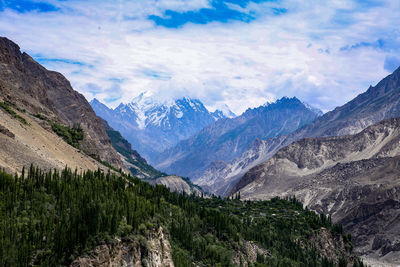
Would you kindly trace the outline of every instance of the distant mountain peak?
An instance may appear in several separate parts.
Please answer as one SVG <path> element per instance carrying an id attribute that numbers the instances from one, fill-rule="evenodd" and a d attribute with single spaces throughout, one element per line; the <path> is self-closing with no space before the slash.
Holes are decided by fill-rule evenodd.
<path id="1" fill-rule="evenodd" d="M 228 118 L 232 118 L 236 117 L 236 114 L 230 110 L 229 106 L 226 104 L 224 104 L 218 108 L 214 113 L 219 112 L 221 112 L 222 113 L 224 117 Z"/>
<path id="2" fill-rule="evenodd" d="M 267 107 L 273 105 L 280 104 L 295 103 L 301 103 L 301 101 L 296 97 L 292 97 L 284 96 L 279 99 L 277 99 L 274 101 L 267 101 L 263 106 Z"/>
<path id="3" fill-rule="evenodd" d="M 101 103 L 102 104 L 97 98 L 93 98 L 90 102 L 91 103 Z"/>
<path id="4" fill-rule="evenodd" d="M 262 106 L 267 107 L 283 106 L 298 105 L 303 106 L 306 108 L 319 116 L 323 115 L 323 112 L 319 109 L 312 106 L 307 103 L 300 100 L 295 96 L 292 97 L 284 96 L 283 97 L 272 102 L 268 101 Z"/>

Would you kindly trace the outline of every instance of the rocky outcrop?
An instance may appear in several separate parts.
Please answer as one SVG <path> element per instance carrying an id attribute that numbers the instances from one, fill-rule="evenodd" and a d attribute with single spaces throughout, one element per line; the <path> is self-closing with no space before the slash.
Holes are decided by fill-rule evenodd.
<path id="1" fill-rule="evenodd" d="M 314 246 L 321 258 L 326 258 L 334 262 L 335 265 L 338 265 L 340 259 L 344 259 L 348 263 L 356 261 L 355 255 L 351 253 L 352 247 L 348 246 L 344 241 L 342 235 L 333 235 L 332 232 L 325 228 L 321 228 L 313 233 L 309 238 L 309 242 Z"/>
<path id="2" fill-rule="evenodd" d="M 158 185 L 163 185 L 170 189 L 171 191 L 176 192 L 183 192 L 187 194 L 197 194 L 195 195 L 200 196 L 202 195 L 202 191 L 200 187 L 193 185 L 188 179 L 184 179 L 181 177 L 173 175 L 169 175 L 171 176 L 167 176 L 159 177 L 155 179 L 148 180 L 144 179 L 144 181 L 146 181 L 153 185 L 160 184 Z"/>
<path id="3" fill-rule="evenodd" d="M 160 228 L 152 230 L 148 237 L 138 236 L 123 239 L 123 240 L 116 238 L 110 243 L 98 246 L 88 255 L 80 257 L 73 262 L 70 266 L 73 267 L 100 267 L 113 266 L 158 267 L 173 267 L 172 252 L 168 238 L 161 226 Z"/>
<path id="4" fill-rule="evenodd" d="M 257 262 L 257 257 L 258 257 L 262 256 L 265 260 L 266 259 L 271 256 L 271 254 L 268 250 L 264 249 L 259 246 L 254 242 L 250 241 L 242 240 L 241 243 L 242 243 L 240 248 L 237 248 L 237 253 L 233 256 L 232 261 L 235 266 L 239 266 L 248 267 L 248 266 Z"/>
<path id="5" fill-rule="evenodd" d="M 117 167 L 124 167 L 119 156 L 113 148 L 100 119 L 95 114 L 84 96 L 73 90 L 69 82 L 62 74 L 47 70 L 31 58 L 28 54 L 20 52 L 19 46 L 6 38 L 0 36 L 0 90 L 1 98 L 22 109 L 27 111 L 32 114 L 40 113 L 45 115 L 52 120 L 71 126 L 75 124 L 80 124 L 84 131 L 84 136 L 83 140 L 80 144 L 81 149 L 85 151 L 88 155 L 92 155 Z"/>
<path id="6" fill-rule="evenodd" d="M 352 234 L 357 252 L 362 254 L 393 259 L 400 254 L 397 250 L 398 234 L 400 227 L 400 196 L 399 192 L 400 184 L 400 146 L 400 118 L 386 120 L 367 128 L 358 134 L 338 137 L 314 138 L 302 139 L 280 150 L 269 160 L 251 169 L 235 186 L 231 194 L 240 191 L 242 199 L 268 199 L 274 196 L 287 196 L 294 195 L 311 209 L 331 215 L 334 221 L 343 224 L 345 231 Z M 373 246 L 376 235 L 381 237 Z"/>
<path id="7" fill-rule="evenodd" d="M 15 138 L 15 135 L 11 132 L 5 127 L 1 125 L 0 126 L 0 134 L 2 134 L 9 137 L 13 139 Z"/>

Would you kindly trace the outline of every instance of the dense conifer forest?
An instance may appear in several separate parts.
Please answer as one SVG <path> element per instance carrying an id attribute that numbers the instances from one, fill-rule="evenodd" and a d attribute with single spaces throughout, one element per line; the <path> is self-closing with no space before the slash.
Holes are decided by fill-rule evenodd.
<path id="1" fill-rule="evenodd" d="M 324 226 L 336 235 L 343 235 L 348 250 L 352 249 L 350 236 L 344 235 L 341 226 L 332 224 L 330 219 L 323 215 L 319 216 L 311 211 L 302 208 L 302 204 L 293 198 L 284 200 L 276 198 L 269 201 L 241 201 L 239 194 L 232 199 L 206 198 L 170 192 L 165 186 L 152 186 L 135 178 L 121 174 L 105 173 L 101 170 L 79 173 L 66 168 L 62 171 L 53 171 L 45 172 L 32 166 L 28 171 L 23 170 L 21 175 L 12 175 L 0 170 L 0 266 L 57 266 L 70 264 L 75 258 L 92 249 L 101 242 L 108 242 L 116 236 L 123 238 L 144 235 L 150 229 L 163 226 L 169 235 L 173 251 L 173 259 L 176 266 L 191 266 L 193 262 L 200 266 L 234 266 L 233 256 L 242 250 L 243 242 L 252 241 L 269 252 L 268 258 L 260 254 L 253 266 L 334 266 L 333 262 L 319 256 L 317 250 L 308 242 L 310 234 Z M 342 259 L 338 266 L 346 266 L 346 261 Z M 353 266 L 363 266 L 357 260 Z"/>

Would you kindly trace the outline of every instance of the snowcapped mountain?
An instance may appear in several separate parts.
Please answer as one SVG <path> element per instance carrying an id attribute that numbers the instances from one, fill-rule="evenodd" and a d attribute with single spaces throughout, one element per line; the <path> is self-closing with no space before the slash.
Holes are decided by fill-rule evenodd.
<path id="1" fill-rule="evenodd" d="M 226 117 L 223 113 L 234 115 L 228 108 L 224 111 L 209 112 L 200 100 L 185 97 L 177 100 L 168 100 L 162 101 L 158 100 L 147 93 L 142 93 L 127 104 L 121 103 L 116 109 L 110 109 L 95 98 L 90 103 L 96 114 L 104 119 L 115 129 L 121 132 L 124 137 L 131 143 L 131 145 L 151 163 L 155 155 L 176 144 L 181 140 L 188 138 L 206 126 L 218 120 Z"/>

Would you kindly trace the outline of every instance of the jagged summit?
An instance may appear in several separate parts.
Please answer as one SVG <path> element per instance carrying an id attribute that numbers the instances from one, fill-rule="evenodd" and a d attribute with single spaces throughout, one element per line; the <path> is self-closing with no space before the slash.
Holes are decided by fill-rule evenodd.
<path id="1" fill-rule="evenodd" d="M 300 100 L 295 96 L 293 97 L 283 96 L 283 97 L 274 101 L 268 101 L 262 106 L 271 108 L 276 107 L 288 105 L 289 106 L 304 106 L 311 111 L 319 115 L 319 116 L 323 115 L 323 112 L 317 108 L 314 107 L 305 102 Z"/>
<path id="2" fill-rule="evenodd" d="M 226 116 L 221 112 L 213 113 L 208 111 L 204 105 L 200 100 L 187 97 L 171 100 L 161 100 L 151 95 L 151 93 L 143 92 L 128 103 L 121 103 L 116 109 L 111 109 L 104 105 L 97 100 L 92 100 L 91 104 L 96 113 L 108 122 L 112 127 L 120 132 L 150 163 L 155 155 L 172 146 L 181 140 L 188 138 L 204 127 Z"/>

